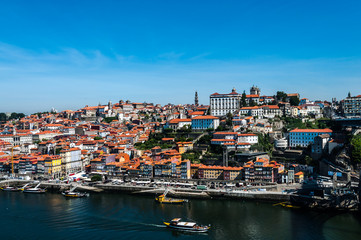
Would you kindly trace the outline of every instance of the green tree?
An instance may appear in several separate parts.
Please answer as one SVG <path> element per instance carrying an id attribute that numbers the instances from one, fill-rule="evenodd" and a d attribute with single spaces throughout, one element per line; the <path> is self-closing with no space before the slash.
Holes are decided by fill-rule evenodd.
<path id="1" fill-rule="evenodd" d="M 299 98 L 296 96 L 291 96 L 290 99 L 290 105 L 293 106 L 298 106 L 300 102 Z"/>
<path id="2" fill-rule="evenodd" d="M 312 158 L 310 156 L 306 155 L 305 158 L 305 164 L 311 166 L 316 167 L 317 165 L 317 161 L 316 161 Z"/>
<path id="3" fill-rule="evenodd" d="M 18 114 L 14 112 L 12 113 L 11 114 L 9 118 L 10 119 L 16 119 L 18 115 L 16 115 Z"/>
<path id="4" fill-rule="evenodd" d="M 241 98 L 241 102 L 239 103 L 241 103 L 241 107 L 246 107 L 247 105 L 246 99 L 246 95 L 245 90 L 242 94 Z"/>
<path id="5" fill-rule="evenodd" d="M 61 148 L 56 148 L 55 153 L 57 155 L 59 155 L 61 150 L 63 149 Z"/>
<path id="6" fill-rule="evenodd" d="M 226 129 L 223 125 L 219 125 L 216 130 L 217 131 L 225 131 Z"/>
<path id="7" fill-rule="evenodd" d="M 20 113 L 12 112 L 14 113 L 11 113 L 10 117 L 7 119 L 20 119 L 26 116 L 24 115 L 26 114 Z"/>
<path id="8" fill-rule="evenodd" d="M 163 133 L 167 134 L 175 132 L 174 131 L 174 130 L 170 128 L 165 128 L 164 130 L 163 128 Z"/>
<path id="9" fill-rule="evenodd" d="M 103 138 L 99 136 L 95 136 L 94 139 L 95 140 L 101 140 Z"/>
<path id="10" fill-rule="evenodd" d="M 351 154 L 353 162 L 360 163 L 361 161 L 361 135 L 359 134 L 355 136 L 351 139 L 351 148 L 352 154 Z"/>
<path id="11" fill-rule="evenodd" d="M 273 145 L 270 141 L 269 134 L 258 134 L 258 143 L 251 146 L 251 150 L 255 150 L 268 152 L 271 156 L 272 155 L 273 149 Z"/>
<path id="12" fill-rule="evenodd" d="M 205 144 L 210 145 L 212 137 L 212 135 L 205 135 L 201 137 L 197 142 L 199 144 Z"/>
<path id="13" fill-rule="evenodd" d="M 255 101 L 251 100 L 250 99 L 249 106 L 252 107 L 257 105 Z"/>
<path id="14" fill-rule="evenodd" d="M 102 176 L 100 175 L 95 175 L 91 177 L 91 181 L 93 182 L 98 181 L 102 181 Z"/>
<path id="15" fill-rule="evenodd" d="M 232 124 L 233 116 L 231 112 L 228 112 L 226 116 L 226 125 L 231 126 L 232 126 Z"/>
<path id="16" fill-rule="evenodd" d="M 200 153 L 200 152 L 192 150 L 188 150 L 188 151 L 182 154 L 182 159 L 187 159 L 191 161 L 191 163 L 200 163 L 200 159 L 199 159 L 201 154 Z"/>
<path id="17" fill-rule="evenodd" d="M 7 118 L 6 114 L 4 113 L 0 113 L 0 122 L 6 122 Z"/>
<path id="18" fill-rule="evenodd" d="M 285 92 L 281 91 L 277 91 L 276 97 L 278 101 L 282 101 L 285 102 L 287 97 L 287 94 Z"/>
<path id="19" fill-rule="evenodd" d="M 118 120 L 117 117 L 107 117 L 103 119 L 104 122 L 109 123 L 113 121 L 114 120 Z"/>

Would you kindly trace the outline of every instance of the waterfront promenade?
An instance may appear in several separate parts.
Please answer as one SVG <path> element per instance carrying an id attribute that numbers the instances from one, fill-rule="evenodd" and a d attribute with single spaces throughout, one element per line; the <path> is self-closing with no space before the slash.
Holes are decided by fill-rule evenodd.
<path id="1" fill-rule="evenodd" d="M 288 201 L 290 194 L 286 192 L 298 189 L 301 185 L 295 184 L 290 185 L 286 184 L 282 184 L 265 186 L 253 186 L 237 187 L 233 186 L 229 187 L 225 183 L 224 187 L 219 187 L 216 189 L 211 189 L 203 185 L 205 189 L 197 189 L 196 185 L 182 185 L 182 183 L 172 182 L 172 184 L 169 182 L 139 182 L 135 181 L 131 182 L 124 182 L 114 181 L 106 183 L 82 183 L 78 182 L 64 183 L 56 180 L 44 181 L 40 182 L 27 180 L 5 180 L 0 182 L 0 186 L 22 186 L 29 183 L 34 185 L 40 183 L 40 186 L 54 192 L 60 192 L 75 187 L 80 191 L 97 192 L 113 192 L 134 194 L 141 195 L 154 195 L 163 193 L 167 188 L 169 191 L 168 196 L 187 198 L 210 199 L 228 198 L 239 199 L 248 199 L 272 201 Z"/>

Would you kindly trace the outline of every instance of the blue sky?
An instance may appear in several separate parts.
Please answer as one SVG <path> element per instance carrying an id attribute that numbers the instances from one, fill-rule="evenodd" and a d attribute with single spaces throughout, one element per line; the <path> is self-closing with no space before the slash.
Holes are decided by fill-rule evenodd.
<path id="1" fill-rule="evenodd" d="M 194 91 L 198 90 L 201 103 L 208 104 L 210 93 L 228 93 L 234 87 L 240 92 L 247 90 L 254 84 L 261 88 L 262 94 L 273 95 L 278 90 L 300 93 L 303 98 L 329 100 L 333 97 L 344 98 L 350 90 L 353 95 L 361 94 L 361 34 L 360 1 L 240 1 L 134 1 L 17 1 L 0 1 L 0 112 L 22 112 L 29 113 L 49 110 L 54 107 L 60 110 L 69 109 L 77 110 L 85 105 L 104 104 L 110 100 L 115 102 L 121 99 L 138 102 L 171 103 L 193 103 Z"/>

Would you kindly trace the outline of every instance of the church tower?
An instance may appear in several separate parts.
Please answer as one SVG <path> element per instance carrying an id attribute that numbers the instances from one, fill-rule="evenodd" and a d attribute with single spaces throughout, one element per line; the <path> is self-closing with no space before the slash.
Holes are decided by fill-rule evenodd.
<path id="1" fill-rule="evenodd" d="M 198 94 L 196 90 L 195 95 L 195 106 L 198 106 L 199 104 L 198 98 Z"/>
<path id="2" fill-rule="evenodd" d="M 258 88 L 258 87 L 253 85 L 251 89 L 250 90 L 250 94 L 253 95 L 260 95 L 260 91 L 261 93 L 260 88 Z"/>

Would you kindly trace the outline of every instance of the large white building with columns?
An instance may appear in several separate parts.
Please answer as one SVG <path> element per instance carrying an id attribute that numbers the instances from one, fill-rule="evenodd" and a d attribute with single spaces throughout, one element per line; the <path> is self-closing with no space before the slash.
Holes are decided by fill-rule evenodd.
<path id="1" fill-rule="evenodd" d="M 227 94 L 223 94 L 215 93 L 211 95 L 210 96 L 210 111 L 211 115 L 216 116 L 223 116 L 227 115 L 227 113 L 231 112 L 232 114 L 238 111 L 240 107 L 241 94 L 237 93 L 235 88 L 233 88 L 231 93 Z"/>

